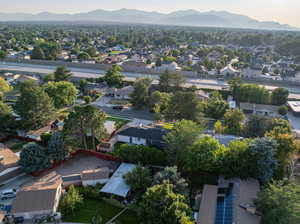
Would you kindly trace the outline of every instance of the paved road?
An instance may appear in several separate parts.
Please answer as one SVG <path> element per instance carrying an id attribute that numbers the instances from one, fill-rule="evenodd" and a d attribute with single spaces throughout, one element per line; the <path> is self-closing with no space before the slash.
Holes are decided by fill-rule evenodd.
<path id="1" fill-rule="evenodd" d="M 46 74 L 53 72 L 57 66 L 33 65 L 35 64 L 8 63 L 2 62 L 0 65 L 0 70 L 27 72 Z M 228 87 L 228 85 L 226 82 L 215 80 L 209 79 L 205 79 L 187 78 L 187 86 L 195 85 L 199 88 L 204 88 L 220 90 L 220 89 Z M 104 75 L 105 71 L 101 70 L 93 69 L 80 68 L 68 67 L 72 72 L 74 77 L 81 78 L 95 78 L 100 77 Z M 126 76 L 126 80 L 130 81 L 134 81 L 137 77 L 148 77 L 153 79 L 154 83 L 158 83 L 158 75 L 136 73 L 122 72 Z M 292 96 L 300 99 L 300 88 L 294 87 L 288 87 L 289 90 Z M 266 89 L 272 90 L 278 87 L 273 85 L 265 85 Z"/>

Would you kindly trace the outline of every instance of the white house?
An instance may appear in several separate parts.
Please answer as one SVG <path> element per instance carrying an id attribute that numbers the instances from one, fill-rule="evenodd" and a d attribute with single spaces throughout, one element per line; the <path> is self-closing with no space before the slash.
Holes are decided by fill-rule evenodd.
<path id="1" fill-rule="evenodd" d="M 163 148 L 165 144 L 164 141 L 163 137 L 168 131 L 164 129 L 160 128 L 148 127 L 128 127 L 128 128 L 121 131 L 117 133 L 117 138 L 118 142 L 121 142 L 136 145 L 144 145 L 155 146 L 159 148 Z"/>
<path id="2" fill-rule="evenodd" d="M 229 65 L 224 68 L 220 71 L 220 74 L 224 76 L 229 75 L 238 75 L 239 73 L 239 71 L 234 68 L 233 67 L 230 63 Z"/>
<path id="3" fill-rule="evenodd" d="M 279 116 L 279 115 L 278 111 L 280 107 L 279 106 L 269 105 L 260 104 L 244 103 L 240 103 L 240 109 L 246 114 L 251 114 L 264 116 L 275 117 Z"/>

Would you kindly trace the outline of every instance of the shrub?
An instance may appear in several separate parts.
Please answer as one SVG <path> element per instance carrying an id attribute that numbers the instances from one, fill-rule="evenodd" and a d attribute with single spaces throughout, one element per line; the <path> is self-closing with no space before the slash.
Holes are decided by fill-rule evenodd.
<path id="1" fill-rule="evenodd" d="M 119 157 L 126 161 L 136 163 L 140 163 L 144 165 L 165 165 L 166 163 L 166 154 L 162 150 L 152 147 L 145 146 L 139 145 L 134 145 L 122 144 L 119 148 L 115 149 L 114 154 Z"/>

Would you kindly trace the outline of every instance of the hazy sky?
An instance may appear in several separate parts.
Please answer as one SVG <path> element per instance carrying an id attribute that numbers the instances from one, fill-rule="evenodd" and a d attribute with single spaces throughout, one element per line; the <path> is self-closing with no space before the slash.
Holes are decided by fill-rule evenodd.
<path id="1" fill-rule="evenodd" d="M 84 12 L 99 9 L 104 9 L 113 10 L 122 8 L 139 9 L 149 11 L 171 12 L 172 11 L 188 9 L 193 9 L 201 11 L 218 10 L 224 10 L 236 13 L 244 14 L 259 20 L 277 21 L 282 23 L 286 23 L 300 27 L 300 0 L 0 0 L 0 12 L 26 12 L 35 13 L 45 11 L 64 13 Z"/>

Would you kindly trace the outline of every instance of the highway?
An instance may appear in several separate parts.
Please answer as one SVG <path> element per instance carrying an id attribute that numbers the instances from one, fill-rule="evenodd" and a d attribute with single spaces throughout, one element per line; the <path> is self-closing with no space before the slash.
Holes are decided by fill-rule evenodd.
<path id="1" fill-rule="evenodd" d="M 26 72 L 44 74 L 48 74 L 52 72 L 56 69 L 56 66 L 41 65 L 29 64 L 13 63 L 9 62 L 2 62 L 0 65 L 0 70 L 22 72 Z M 229 86 L 226 82 L 210 79 L 204 79 L 188 78 L 186 86 L 190 86 L 194 85 L 199 88 L 203 88 L 219 90 L 225 88 Z M 68 69 L 72 71 L 73 77 L 80 78 L 93 78 L 102 77 L 105 72 L 104 70 L 90 69 L 82 68 L 68 67 Z M 154 74 L 142 74 L 138 73 L 122 72 L 128 81 L 133 81 L 139 77 L 148 77 L 152 79 L 154 83 L 158 83 L 159 76 Z M 300 88 L 294 87 L 288 87 L 289 90 L 291 94 L 290 98 L 291 97 L 300 98 Z M 265 85 L 266 89 L 272 90 L 278 87 L 273 85 Z"/>

